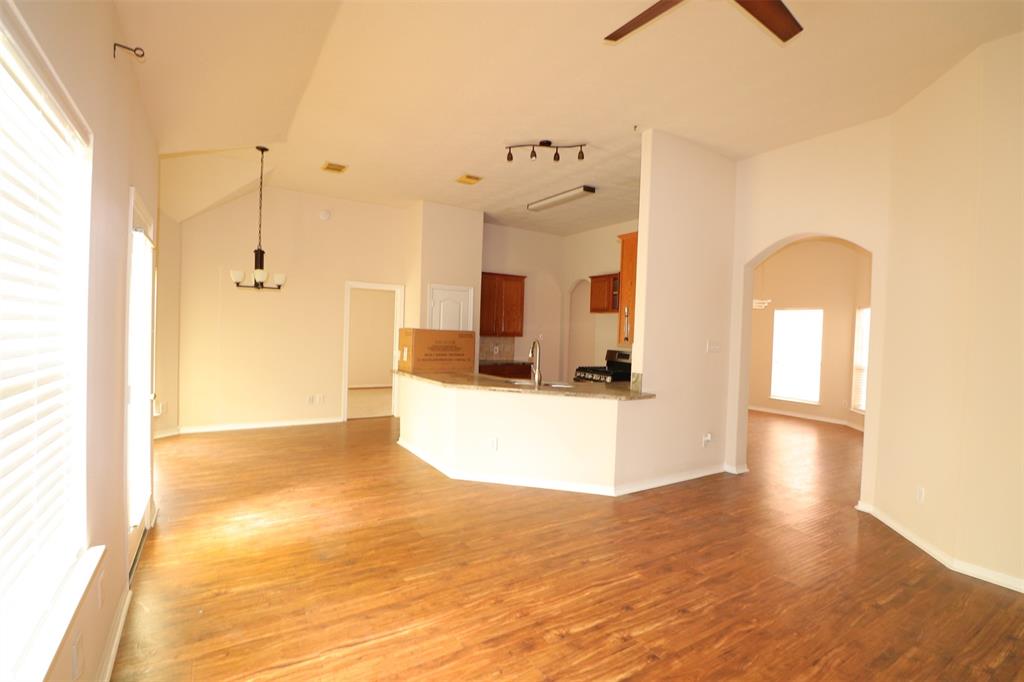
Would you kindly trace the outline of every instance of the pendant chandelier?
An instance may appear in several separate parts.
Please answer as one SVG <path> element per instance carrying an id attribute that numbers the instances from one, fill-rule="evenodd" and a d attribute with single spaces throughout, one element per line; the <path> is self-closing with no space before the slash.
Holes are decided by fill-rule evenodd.
<path id="1" fill-rule="evenodd" d="M 230 276 L 236 287 L 263 290 L 280 290 L 286 282 L 286 274 L 277 272 L 273 276 L 273 284 L 266 284 L 267 273 L 264 267 L 265 252 L 262 248 L 262 212 L 264 168 L 264 155 L 269 149 L 263 145 L 255 147 L 260 153 L 260 165 L 258 215 L 258 234 L 257 247 L 254 251 L 254 269 L 252 274 L 251 283 L 242 283 L 249 280 L 241 270 L 230 270 Z"/>

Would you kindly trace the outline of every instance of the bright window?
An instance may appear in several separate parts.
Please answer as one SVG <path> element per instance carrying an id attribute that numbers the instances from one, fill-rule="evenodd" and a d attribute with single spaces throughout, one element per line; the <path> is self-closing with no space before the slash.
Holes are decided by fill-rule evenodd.
<path id="1" fill-rule="evenodd" d="M 863 308 L 856 311 L 852 377 L 852 386 L 851 405 L 853 409 L 862 412 L 866 411 L 867 389 L 867 379 L 870 330 L 870 308 Z"/>
<path id="2" fill-rule="evenodd" d="M 0 7 L 0 679 L 16 679 L 68 573 L 86 546 L 85 519 L 85 378 L 91 164 L 91 136 L 64 91 L 50 74 L 11 4 Z"/>
<path id="3" fill-rule="evenodd" d="M 823 309 L 779 309 L 774 312 L 774 322 L 771 377 L 771 399 L 818 404 L 820 397 L 820 382 L 822 351 L 823 319 Z"/>

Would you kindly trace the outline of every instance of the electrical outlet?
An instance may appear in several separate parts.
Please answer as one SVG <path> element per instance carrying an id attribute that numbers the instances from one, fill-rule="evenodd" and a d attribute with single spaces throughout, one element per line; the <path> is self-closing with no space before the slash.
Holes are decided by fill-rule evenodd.
<path id="1" fill-rule="evenodd" d="M 926 492 L 924 486 L 917 486 L 916 493 L 915 497 L 918 504 L 923 504 L 925 501 L 925 496 Z"/>
<path id="2" fill-rule="evenodd" d="M 709 432 L 703 435 L 702 440 L 702 447 L 705 448 L 711 443 L 712 439 L 712 434 Z"/>
<path id="3" fill-rule="evenodd" d="M 496 452 L 499 450 L 499 441 L 496 436 L 489 439 L 488 444 L 490 449 Z"/>
<path id="4" fill-rule="evenodd" d="M 716 342 L 711 340 L 706 340 L 706 353 L 718 353 L 720 350 L 720 344 Z"/>
<path id="5" fill-rule="evenodd" d="M 76 631 L 73 635 L 71 651 L 71 677 L 74 681 L 80 678 L 82 671 L 82 636 L 80 631 Z"/>

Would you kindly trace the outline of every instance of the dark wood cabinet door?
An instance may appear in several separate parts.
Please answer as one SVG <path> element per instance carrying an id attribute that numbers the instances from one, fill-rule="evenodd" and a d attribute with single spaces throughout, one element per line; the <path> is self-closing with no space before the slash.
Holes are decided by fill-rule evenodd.
<path id="1" fill-rule="evenodd" d="M 601 313 L 616 312 L 618 308 L 619 273 L 591 276 L 591 283 L 590 312 L 595 313 Z"/>
<path id="2" fill-rule="evenodd" d="M 481 280 L 481 305 L 480 336 L 499 336 L 501 321 L 501 276 L 493 273 L 483 273 Z"/>
<path id="3" fill-rule="evenodd" d="M 621 244 L 620 281 L 618 338 L 620 344 L 627 345 L 632 345 L 635 326 L 635 307 L 637 256 L 637 245 L 638 233 L 634 232 L 618 236 Z"/>
<path id="4" fill-rule="evenodd" d="M 502 315 L 501 336 L 521 337 L 523 335 L 525 294 L 525 277 L 513 276 L 502 276 L 501 285 L 501 303 Z"/>

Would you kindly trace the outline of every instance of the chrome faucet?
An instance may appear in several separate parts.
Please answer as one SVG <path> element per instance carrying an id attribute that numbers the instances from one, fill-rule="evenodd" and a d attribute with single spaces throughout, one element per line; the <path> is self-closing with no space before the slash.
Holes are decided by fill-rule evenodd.
<path id="1" fill-rule="evenodd" d="M 542 377 L 540 365 L 541 351 L 539 340 L 535 339 L 532 343 L 528 358 L 531 362 L 531 378 L 534 388 L 539 388 L 542 384 Z"/>

